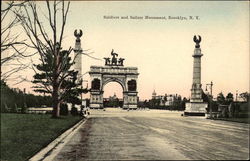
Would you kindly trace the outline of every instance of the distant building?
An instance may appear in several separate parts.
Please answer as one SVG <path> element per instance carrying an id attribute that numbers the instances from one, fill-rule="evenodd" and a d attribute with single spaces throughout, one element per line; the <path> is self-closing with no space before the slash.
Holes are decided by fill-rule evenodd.
<path id="1" fill-rule="evenodd" d="M 108 97 L 110 98 L 103 98 L 104 107 L 118 107 L 118 106 L 122 107 L 123 99 L 119 99 L 116 95 L 116 93 L 113 94 L 115 95 Z"/>
<path id="2" fill-rule="evenodd" d="M 155 89 L 152 94 L 152 99 L 156 99 L 156 95 L 157 95 L 155 91 Z"/>
<path id="3" fill-rule="evenodd" d="M 162 99 L 163 96 L 161 95 L 157 95 L 157 92 L 156 94 L 155 89 L 152 94 L 152 99 Z"/>
<path id="4" fill-rule="evenodd" d="M 109 97 L 109 100 L 112 101 L 117 99 L 116 93 L 114 93 L 114 95 Z"/>
<path id="5" fill-rule="evenodd" d="M 174 104 L 174 101 L 177 97 L 177 93 L 176 95 L 174 94 L 157 95 L 157 92 L 156 94 L 155 89 L 152 94 L 152 99 L 155 99 L 160 100 L 160 106 L 170 106 Z"/>
<path id="6" fill-rule="evenodd" d="M 165 106 L 172 106 L 174 104 L 175 96 L 176 95 L 170 94 L 169 95 L 165 94 Z"/>

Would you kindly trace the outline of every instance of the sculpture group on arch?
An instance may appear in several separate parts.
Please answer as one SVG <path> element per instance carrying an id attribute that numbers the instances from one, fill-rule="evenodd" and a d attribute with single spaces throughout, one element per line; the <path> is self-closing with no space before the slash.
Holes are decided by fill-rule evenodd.
<path id="1" fill-rule="evenodd" d="M 108 65 L 113 66 L 114 65 L 119 66 L 123 66 L 123 61 L 126 59 L 122 58 L 118 58 L 120 59 L 116 58 L 118 57 L 118 55 L 116 52 L 115 54 L 113 48 L 111 52 L 112 58 L 107 57 L 103 58 L 105 59 L 105 65 Z"/>

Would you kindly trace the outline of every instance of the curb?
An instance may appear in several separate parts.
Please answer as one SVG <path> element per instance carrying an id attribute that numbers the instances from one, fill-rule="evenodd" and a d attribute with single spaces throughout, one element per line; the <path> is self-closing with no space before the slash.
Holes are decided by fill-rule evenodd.
<path id="1" fill-rule="evenodd" d="M 48 145 L 37 153 L 32 157 L 28 160 L 31 161 L 39 161 L 52 160 L 63 146 L 68 142 L 70 138 L 74 135 L 81 125 L 85 123 L 87 119 L 83 119 L 80 121 L 72 127 L 59 136 L 53 141 Z"/>

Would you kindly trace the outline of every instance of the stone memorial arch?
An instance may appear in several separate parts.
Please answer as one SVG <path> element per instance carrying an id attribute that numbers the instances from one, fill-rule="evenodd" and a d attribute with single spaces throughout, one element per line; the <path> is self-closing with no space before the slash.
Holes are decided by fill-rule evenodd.
<path id="1" fill-rule="evenodd" d="M 110 82 L 116 82 L 120 84 L 123 90 L 123 108 L 126 109 L 136 109 L 137 107 L 137 93 L 138 95 L 137 88 L 137 79 L 139 74 L 138 71 L 137 67 L 124 67 L 123 62 L 126 59 L 122 58 L 117 59 L 118 55 L 117 53 L 116 53 L 112 50 L 111 54 L 113 58 L 104 58 L 105 60 L 105 66 L 91 66 L 90 68 L 90 72 L 89 72 L 91 80 L 90 101 L 90 108 L 103 108 L 103 92 L 104 86 Z"/>

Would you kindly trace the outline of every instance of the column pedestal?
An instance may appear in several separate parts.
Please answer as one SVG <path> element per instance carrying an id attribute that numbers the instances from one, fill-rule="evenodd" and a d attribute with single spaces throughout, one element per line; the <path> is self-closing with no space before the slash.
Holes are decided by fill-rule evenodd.
<path id="1" fill-rule="evenodd" d="M 90 108 L 93 109 L 102 109 L 103 107 L 103 91 L 95 90 L 91 90 L 90 93 L 91 93 L 90 102 Z"/>
<path id="2" fill-rule="evenodd" d="M 208 104 L 204 102 L 189 102 L 185 104 L 185 108 L 184 115 L 195 116 L 205 116 L 206 110 L 206 109 L 208 106 Z"/>
<path id="3" fill-rule="evenodd" d="M 137 92 L 132 92 L 128 91 L 130 92 L 123 92 L 124 101 L 123 105 L 123 109 L 137 109 Z"/>

